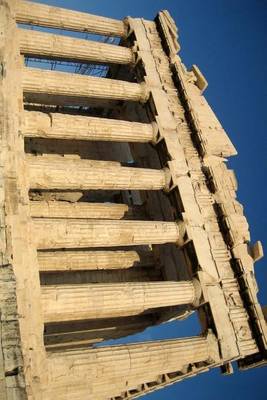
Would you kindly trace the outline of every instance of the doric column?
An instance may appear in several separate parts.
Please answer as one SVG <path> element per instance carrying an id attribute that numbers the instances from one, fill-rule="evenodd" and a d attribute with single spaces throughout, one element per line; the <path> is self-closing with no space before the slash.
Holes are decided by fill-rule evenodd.
<path id="1" fill-rule="evenodd" d="M 51 271 L 86 270 L 101 270 L 105 269 L 109 270 L 118 269 L 126 269 L 134 267 L 140 267 L 153 266 L 154 261 L 153 260 L 152 252 L 147 252 L 125 251 L 120 250 L 116 251 L 89 251 L 77 250 L 75 251 L 52 251 L 38 252 L 38 262 L 40 271 L 47 272 Z"/>
<path id="2" fill-rule="evenodd" d="M 115 100 L 119 100 L 140 101 L 145 102 L 148 97 L 148 93 L 145 84 L 134 83 L 112 79 L 81 75 L 77 74 L 31 68 L 25 67 L 23 70 L 23 90 L 25 94 L 37 93 L 40 94 L 62 96 L 68 96 L 80 98 Z"/>
<path id="3" fill-rule="evenodd" d="M 153 141 L 155 135 L 152 124 L 133 122 L 104 118 L 92 117 L 54 113 L 49 113 L 29 111 L 24 111 L 24 120 L 23 135 L 27 137 L 36 137 L 62 139 L 101 141 L 134 142 L 148 142 Z"/>
<path id="4" fill-rule="evenodd" d="M 49 366 L 50 384 L 45 388 L 47 397 L 56 396 L 57 400 L 66 400 L 66 392 L 70 400 L 74 395 L 78 398 L 85 398 L 89 400 L 116 397 L 140 384 L 154 380 L 156 376 L 176 371 L 180 371 L 191 364 L 203 362 L 213 363 L 219 360 L 217 339 L 211 334 L 206 337 L 194 337 L 181 339 L 165 340 L 107 347 L 89 350 L 52 353 L 48 360 Z"/>
<path id="5" fill-rule="evenodd" d="M 125 36 L 126 30 L 123 21 L 90 14 L 42 4 L 19 0 L 21 1 L 17 1 L 16 18 L 17 22 L 25 24 L 30 24 L 54 28 L 93 33 L 109 36 Z"/>
<path id="6" fill-rule="evenodd" d="M 42 286 L 42 305 L 45 322 L 53 322 L 115 317 L 133 315 L 137 315 L 154 308 L 187 304 L 195 304 L 200 295 L 200 290 L 197 283 L 190 281 L 175 282 L 171 281 L 165 281 L 161 282 L 137 282 L 117 283 L 95 284 L 56 285 L 46 286 Z"/>
<path id="7" fill-rule="evenodd" d="M 72 159 L 61 157 L 28 156 L 27 160 L 29 168 L 29 178 L 31 189 L 57 189 L 88 190 L 92 189 L 111 190 L 160 190 L 169 187 L 169 178 L 168 169 L 160 170 L 144 168 L 122 167 L 119 163 L 115 162 Z"/>
<path id="8" fill-rule="evenodd" d="M 97 219 L 97 218 L 108 219 L 121 219 L 128 210 L 128 206 L 126 204 L 106 203 L 97 203 L 79 202 L 73 203 L 62 201 L 32 201 L 30 204 L 31 217 L 53 218 L 69 218 L 71 219 L 75 218 L 88 219 L 92 218 Z"/>
<path id="9" fill-rule="evenodd" d="M 68 60 L 73 61 L 109 63 L 128 64 L 133 61 L 133 54 L 131 49 L 116 45 L 81 39 L 74 38 L 61 35 L 57 35 L 25 29 L 19 29 L 18 33 L 20 44 L 20 50 L 22 54 L 40 57 Z"/>
<path id="10" fill-rule="evenodd" d="M 179 236 L 179 228 L 176 222 L 121 220 L 93 220 L 57 219 L 35 218 L 32 224 L 32 236 L 36 243 L 37 249 L 47 249 L 101 247 L 144 245 L 172 243 L 177 243 Z"/>

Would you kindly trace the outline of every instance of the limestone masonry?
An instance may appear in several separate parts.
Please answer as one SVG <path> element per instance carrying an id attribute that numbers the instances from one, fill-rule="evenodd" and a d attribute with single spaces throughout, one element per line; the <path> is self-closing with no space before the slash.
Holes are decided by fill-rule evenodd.
<path id="1" fill-rule="evenodd" d="M 160 11 L 154 21 L 127 17 L 122 21 L 26 1 L 0 0 L 0 108 L 1 160 L 0 211 L 1 227 L 0 310 L 0 400 L 115 400 L 132 399 L 216 367 L 226 374 L 232 373 L 232 362 L 237 361 L 240 370 L 266 364 L 267 334 L 266 309 L 258 303 L 253 263 L 263 256 L 261 243 L 250 244 L 248 224 L 236 195 L 237 185 L 234 172 L 226 167 L 225 159 L 236 154 L 236 150 L 203 95 L 207 82 L 196 64 L 189 71 L 180 60 L 177 29 L 168 11 Z M 198 312 L 200 336 L 99 347 L 97 343 L 130 335 L 171 320 L 181 320 Z"/>

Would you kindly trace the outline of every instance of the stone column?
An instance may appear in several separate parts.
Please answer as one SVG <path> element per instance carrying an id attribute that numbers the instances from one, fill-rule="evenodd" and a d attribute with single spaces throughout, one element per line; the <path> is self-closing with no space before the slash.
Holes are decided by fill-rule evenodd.
<path id="1" fill-rule="evenodd" d="M 48 113 L 29 111 L 24 111 L 24 120 L 23 135 L 26 137 L 36 137 L 62 139 L 80 140 L 101 141 L 132 142 L 148 142 L 153 141 L 155 136 L 152 124 L 125 121 L 106 118 L 91 117 L 56 113 Z"/>
<path id="2" fill-rule="evenodd" d="M 112 79 L 81 75 L 78 74 L 46 70 L 25 67 L 23 70 L 23 90 L 24 94 L 37 94 L 75 97 L 73 98 L 92 99 L 138 101 L 145 102 L 148 97 L 148 93 L 145 84 L 134 83 Z"/>
<path id="3" fill-rule="evenodd" d="M 120 250 L 116 251 L 89 251 L 77 250 L 75 251 L 52 251 L 38 252 L 38 257 L 39 269 L 43 272 L 79 270 L 101 270 L 126 269 L 134 267 L 140 267 L 153 266 L 154 262 L 152 252 L 147 252 L 125 251 Z"/>
<path id="4" fill-rule="evenodd" d="M 212 334 L 205 337 L 197 337 L 149 342 L 117 346 L 110 346 L 89 350 L 52 353 L 48 360 L 49 366 L 50 384 L 45 388 L 47 397 L 51 398 L 55 397 L 59 400 L 70 400 L 74 395 L 78 398 L 85 398 L 89 400 L 107 398 L 112 398 L 134 388 L 139 384 L 154 381 L 156 376 L 176 371 L 181 371 L 190 364 L 205 362 L 209 364 L 216 362 L 219 358 L 217 341 Z"/>
<path id="5" fill-rule="evenodd" d="M 109 36 L 123 36 L 126 34 L 126 30 L 123 21 L 94 15 L 52 6 L 48 6 L 43 4 L 19 0 L 21 1 L 17 1 L 16 18 L 18 23 L 37 25 L 46 27 L 93 33 Z"/>
<path id="6" fill-rule="evenodd" d="M 73 203 L 62 201 L 32 201 L 30 204 L 31 217 L 51 218 L 67 218 L 71 219 L 75 218 L 84 219 L 95 219 L 99 218 L 106 219 L 119 219 L 123 218 L 126 212 L 128 212 L 129 207 L 125 204 L 107 203 L 97 203 L 79 202 Z"/>
<path id="7" fill-rule="evenodd" d="M 133 60 L 133 54 L 130 48 L 115 45 L 82 39 L 73 38 L 61 35 L 57 35 L 25 29 L 19 29 L 18 33 L 20 44 L 20 50 L 22 54 L 38 57 L 39 56 L 47 58 L 68 60 L 71 61 L 108 63 L 127 64 L 131 63 Z"/>
<path id="8" fill-rule="evenodd" d="M 60 285 L 42 286 L 42 306 L 44 314 L 44 322 L 51 322 L 70 321 L 87 319 L 117 317 L 122 316 L 137 315 L 154 308 L 182 305 L 187 304 L 191 305 L 196 304 L 200 294 L 199 286 L 196 281 L 183 281 L 179 282 L 167 281 L 161 282 L 132 282 L 122 283 L 90 284 Z"/>
<path id="9" fill-rule="evenodd" d="M 75 159 L 61 157 L 27 156 L 29 171 L 29 179 L 31 189 L 45 189 L 50 190 L 54 189 L 71 190 L 88 190 L 92 189 L 111 190 L 154 190 L 167 189 L 169 186 L 169 178 L 168 169 L 160 170 L 144 168 L 123 167 L 117 162 L 85 160 Z"/>
<path id="10" fill-rule="evenodd" d="M 86 248 L 91 247 L 105 247 L 122 246 L 145 245 L 171 243 L 177 243 L 179 236 L 179 228 L 176 222 L 121 220 L 101 220 L 49 219 L 35 218 L 32 224 L 32 236 L 36 243 L 38 249 Z"/>

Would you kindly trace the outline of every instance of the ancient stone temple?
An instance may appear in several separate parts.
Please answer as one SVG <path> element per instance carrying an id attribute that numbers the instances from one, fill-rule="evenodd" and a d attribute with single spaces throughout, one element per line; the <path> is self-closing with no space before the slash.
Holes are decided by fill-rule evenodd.
<path id="1" fill-rule="evenodd" d="M 0 397 L 4 400 L 113 400 L 132 399 L 215 367 L 227 374 L 232 372 L 232 362 L 237 361 L 240 370 L 265 364 L 267 344 L 266 311 L 259 305 L 253 263 L 263 256 L 260 242 L 251 245 L 247 222 L 236 196 L 237 186 L 234 173 L 225 164 L 226 158 L 236 154 L 236 150 L 203 96 L 207 83 L 196 64 L 189 71 L 180 60 L 177 27 L 168 12 L 160 11 L 154 21 L 128 17 L 122 21 L 25 1 L 0 0 L 0 38 L 1 227 L 0 310 Z M 189 317 L 193 312 L 199 315 L 199 336 L 179 338 L 179 325 L 177 321 L 177 339 L 115 345 L 99 343 L 144 331 L 148 327 Z"/>

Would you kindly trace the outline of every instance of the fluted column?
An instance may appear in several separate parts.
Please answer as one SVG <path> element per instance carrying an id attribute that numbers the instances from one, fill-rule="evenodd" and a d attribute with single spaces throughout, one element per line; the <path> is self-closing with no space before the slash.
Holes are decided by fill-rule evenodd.
<path id="1" fill-rule="evenodd" d="M 110 36 L 125 36 L 126 30 L 123 21 L 90 14 L 47 5 L 26 1 L 19 0 L 21 1 L 17 1 L 16 14 L 16 18 L 17 22 L 54 28 L 93 33 Z"/>
<path id="2" fill-rule="evenodd" d="M 153 266 L 154 261 L 153 260 L 152 252 L 147 252 L 125 251 L 120 250 L 116 251 L 89 251 L 77 250 L 75 251 L 52 251 L 38 252 L 38 262 L 40 271 L 47 272 L 52 271 L 85 270 L 101 270 L 105 269 L 109 270 L 118 269 L 126 269 L 134 267 L 138 267 Z"/>
<path id="3" fill-rule="evenodd" d="M 38 57 L 40 57 L 86 62 L 114 63 L 121 64 L 130 64 L 133 60 L 133 54 L 131 49 L 116 45 L 81 39 L 74 38 L 61 35 L 57 35 L 25 29 L 19 29 L 18 32 L 20 44 L 20 50 L 22 54 Z"/>
<path id="4" fill-rule="evenodd" d="M 169 176 L 168 169 L 160 170 L 144 168 L 122 167 L 119 163 L 115 162 L 71 159 L 64 157 L 27 156 L 27 160 L 29 169 L 29 175 L 30 187 L 33 189 L 57 189 L 88 190 L 92 189 L 111 190 L 157 190 L 169 187 Z"/>
<path id="5" fill-rule="evenodd" d="M 154 132 L 151 124 L 134 122 L 104 118 L 92 117 L 54 113 L 48 113 L 29 111 L 24 111 L 24 120 L 23 135 L 27 137 L 36 137 L 62 139 L 101 141 L 134 142 L 149 142 L 154 140 Z"/>
<path id="6" fill-rule="evenodd" d="M 30 212 L 32 217 L 53 218 L 75 218 L 88 219 L 92 218 L 97 219 L 97 218 L 108 219 L 119 219 L 123 218 L 125 214 L 128 210 L 128 206 L 126 204 L 106 203 L 97 203 L 79 202 L 73 203 L 61 201 L 31 201 L 30 204 Z"/>
<path id="7" fill-rule="evenodd" d="M 167 281 L 162 282 L 137 282 L 117 283 L 95 284 L 56 285 L 46 286 L 42 286 L 42 303 L 45 322 L 53 322 L 115 317 L 133 315 L 137 315 L 154 308 L 187 304 L 195 304 L 200 294 L 199 286 L 195 283 L 190 281 L 177 282 Z"/>
<path id="8" fill-rule="evenodd" d="M 117 346 L 110 346 L 89 350 L 53 353 L 48 360 L 48 368 L 50 377 L 50 383 L 46 389 L 47 396 L 56 396 L 57 400 L 69 400 L 73 398 L 96 400 L 118 396 L 122 393 L 135 387 L 140 384 L 154 380 L 159 375 L 181 370 L 191 364 L 202 362 L 214 363 L 219 360 L 217 339 L 211 334 L 206 337 L 202 336 L 189 338 L 157 341 Z"/>
<path id="9" fill-rule="evenodd" d="M 179 236 L 179 228 L 176 222 L 121 220 L 89 220 L 61 219 L 47 219 L 35 218 L 32 224 L 32 236 L 36 243 L 38 249 L 75 248 L 102 247 L 145 245 L 171 243 L 177 243 Z"/>
<path id="10" fill-rule="evenodd" d="M 138 101 L 145 102 L 148 97 L 148 93 L 145 84 L 134 83 L 112 79 L 81 75 L 78 74 L 38 69 L 25 67 L 23 70 L 23 90 L 24 94 L 35 94 L 35 93 L 47 95 L 67 96 L 85 99 L 87 98 L 92 99 L 121 100 Z"/>

